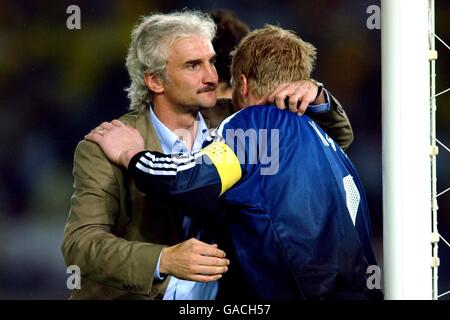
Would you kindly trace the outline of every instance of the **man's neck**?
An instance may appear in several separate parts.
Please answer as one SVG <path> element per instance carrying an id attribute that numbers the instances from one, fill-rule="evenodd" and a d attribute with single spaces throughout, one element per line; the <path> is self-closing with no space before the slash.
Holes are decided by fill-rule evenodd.
<path id="1" fill-rule="evenodd" d="M 158 119 L 168 128 L 173 132 L 178 135 L 180 140 L 183 140 L 186 144 L 187 148 L 191 149 L 194 143 L 196 130 L 198 126 L 197 115 L 198 117 L 198 111 L 192 111 L 183 112 L 178 109 L 166 105 L 162 105 L 153 101 L 153 110 Z"/>

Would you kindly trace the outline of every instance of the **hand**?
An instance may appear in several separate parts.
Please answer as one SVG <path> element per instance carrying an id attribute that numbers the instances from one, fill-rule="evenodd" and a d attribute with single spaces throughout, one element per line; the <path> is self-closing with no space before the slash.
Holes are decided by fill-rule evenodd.
<path id="1" fill-rule="evenodd" d="M 127 169 L 130 159 L 137 153 L 144 150 L 144 141 L 137 129 L 128 126 L 118 120 L 114 120 L 110 123 L 108 122 L 104 122 L 84 137 L 88 140 L 97 143 L 111 162 L 116 164 L 125 166 Z"/>
<path id="2" fill-rule="evenodd" d="M 323 94 L 323 90 L 319 97 L 315 99 L 318 92 L 318 87 L 312 82 L 308 80 L 301 80 L 295 82 L 279 85 L 273 92 L 263 99 L 262 104 L 270 103 L 276 105 L 280 109 L 286 109 L 286 105 L 285 101 L 287 101 L 289 110 L 300 115 L 304 114 L 309 104 L 326 103 Z"/>
<path id="3" fill-rule="evenodd" d="M 206 282 L 215 281 L 222 277 L 222 274 L 228 270 L 229 260 L 225 258 L 225 252 L 217 248 L 217 244 L 208 244 L 194 238 L 192 238 L 177 245 L 163 249 L 160 260 L 160 273 L 172 275 L 180 279 L 202 282 Z"/>

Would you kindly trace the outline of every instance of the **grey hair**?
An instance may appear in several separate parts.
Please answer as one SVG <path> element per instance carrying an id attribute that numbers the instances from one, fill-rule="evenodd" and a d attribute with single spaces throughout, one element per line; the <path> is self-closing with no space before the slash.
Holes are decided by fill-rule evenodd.
<path id="1" fill-rule="evenodd" d="M 153 94 L 147 87 L 144 80 L 144 74 L 153 74 L 164 81 L 168 81 L 166 74 L 167 50 L 171 43 L 179 38 L 193 34 L 206 36 L 211 42 L 215 36 L 216 30 L 216 26 L 213 20 L 205 13 L 198 11 L 193 11 L 188 10 L 162 14 L 155 14 L 141 17 L 138 23 L 133 29 L 131 36 L 131 42 L 126 59 L 126 65 L 131 81 L 130 87 L 126 88 L 130 102 L 129 110 L 143 110 L 153 98 Z"/>

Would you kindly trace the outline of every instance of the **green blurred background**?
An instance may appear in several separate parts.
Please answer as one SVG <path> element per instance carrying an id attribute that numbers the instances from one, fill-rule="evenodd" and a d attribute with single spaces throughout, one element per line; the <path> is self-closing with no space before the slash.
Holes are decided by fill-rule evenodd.
<path id="1" fill-rule="evenodd" d="M 355 139 L 348 152 L 357 167 L 366 189 L 373 222 L 375 250 L 381 265 L 382 259 L 381 104 L 381 31 L 366 28 L 367 8 L 371 5 L 379 5 L 380 1 L 370 0 L 262 1 L 205 0 L 189 1 L 23 1 L 1 0 L 0 5 L 0 140 L 0 299 L 65 299 L 70 295 L 65 283 L 68 275 L 59 249 L 72 190 L 72 171 L 73 152 L 78 141 L 92 128 L 102 121 L 116 118 L 127 111 L 128 102 L 124 88 L 130 83 L 124 64 L 132 27 L 140 15 L 156 11 L 165 12 L 184 8 L 206 10 L 225 8 L 232 10 L 253 29 L 269 23 L 293 30 L 318 48 L 318 59 L 314 77 L 322 82 L 343 104 L 351 120 L 355 134 Z M 450 93 L 438 97 L 438 138 L 450 146 Z M 436 0 L 436 34 L 450 43 L 450 1 Z M 450 55 L 443 45 L 437 43 L 439 58 L 437 65 L 437 91 L 450 87 Z M 438 191 L 450 187 L 450 155 L 441 148 L 438 160 Z M 450 290 L 450 249 L 442 244 L 440 248 L 441 263 L 439 283 L 441 292 Z M 439 197 L 440 232 L 445 238 L 450 239 L 450 193 Z M 67 6 L 77 4 L 81 10 L 81 30 L 67 30 Z"/>

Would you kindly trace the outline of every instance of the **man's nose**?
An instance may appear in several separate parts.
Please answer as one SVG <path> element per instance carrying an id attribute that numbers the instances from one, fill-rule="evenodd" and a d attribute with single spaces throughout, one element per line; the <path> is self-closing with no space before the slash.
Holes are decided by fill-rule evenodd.
<path id="1" fill-rule="evenodd" d="M 215 65 L 209 65 L 207 66 L 206 66 L 204 74 L 204 80 L 203 78 L 204 83 L 208 83 L 217 84 L 218 82 L 218 75 L 215 67 L 213 66 Z"/>

